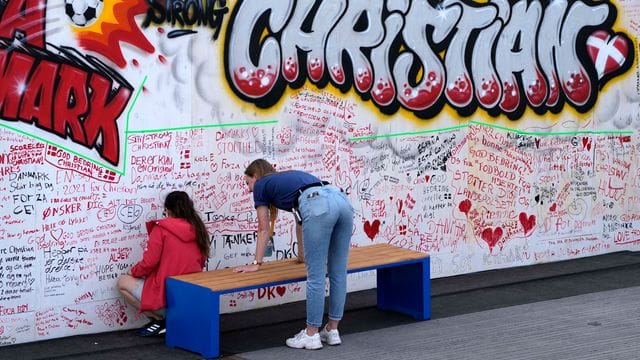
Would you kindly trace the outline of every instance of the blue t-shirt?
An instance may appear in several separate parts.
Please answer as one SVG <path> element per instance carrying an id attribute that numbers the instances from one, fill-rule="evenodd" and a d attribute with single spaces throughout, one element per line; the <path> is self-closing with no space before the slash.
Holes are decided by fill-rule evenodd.
<path id="1" fill-rule="evenodd" d="M 287 211 L 291 211 L 293 207 L 294 201 L 299 195 L 298 190 L 306 185 L 314 183 L 319 183 L 321 180 L 314 176 L 303 171 L 295 170 L 290 170 L 266 175 L 256 181 L 253 188 L 253 194 L 255 207 L 262 206 L 268 206 L 272 204 L 279 209 Z"/>

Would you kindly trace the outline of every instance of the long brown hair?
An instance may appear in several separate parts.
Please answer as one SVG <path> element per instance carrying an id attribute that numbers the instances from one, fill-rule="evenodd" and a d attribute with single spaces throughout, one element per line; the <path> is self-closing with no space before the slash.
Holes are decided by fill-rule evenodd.
<path id="1" fill-rule="evenodd" d="M 173 191 L 167 195 L 164 204 L 165 208 L 170 211 L 174 217 L 181 218 L 186 220 L 193 225 L 196 231 L 196 241 L 200 251 L 204 256 L 209 257 L 210 245 L 209 236 L 205 226 L 202 220 L 196 211 L 193 202 L 185 191 Z"/>
<path id="2" fill-rule="evenodd" d="M 250 177 L 254 177 L 258 179 L 266 175 L 276 172 L 275 167 L 267 161 L 263 159 L 257 159 L 252 162 L 248 166 L 245 171 L 244 174 Z"/>

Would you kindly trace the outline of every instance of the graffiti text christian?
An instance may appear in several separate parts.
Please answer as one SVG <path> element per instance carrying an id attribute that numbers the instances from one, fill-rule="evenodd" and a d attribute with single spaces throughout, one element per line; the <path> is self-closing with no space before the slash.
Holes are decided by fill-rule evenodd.
<path id="1" fill-rule="evenodd" d="M 472 114 L 479 106 L 493 116 L 503 113 L 512 118 L 519 118 L 528 105 L 540 114 L 549 111 L 559 112 L 565 102 L 580 111 L 586 111 L 594 105 L 598 88 L 613 77 L 625 72 L 633 63 L 634 51 L 627 34 L 614 32 L 611 27 L 616 17 L 616 9 L 608 2 L 591 3 L 579 0 L 515 1 L 494 0 L 482 4 L 459 0 L 446 0 L 440 3 L 424 0 L 346 0 L 326 1 L 304 0 L 243 0 L 236 5 L 227 28 L 225 66 L 228 82 L 238 96 L 262 107 L 272 106 L 280 99 L 286 86 L 300 87 L 307 79 L 321 88 L 330 83 L 344 92 L 353 87 L 366 100 L 371 99 L 383 113 L 394 113 L 401 107 L 414 112 L 418 117 L 429 118 L 437 115 L 446 103 L 465 115 Z"/>

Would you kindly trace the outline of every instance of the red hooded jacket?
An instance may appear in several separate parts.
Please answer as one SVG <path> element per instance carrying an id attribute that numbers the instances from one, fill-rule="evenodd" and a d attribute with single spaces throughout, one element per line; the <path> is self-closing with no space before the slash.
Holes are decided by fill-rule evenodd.
<path id="1" fill-rule="evenodd" d="M 142 260 L 132 267 L 131 272 L 132 276 L 145 279 L 141 297 L 141 306 L 140 311 L 151 311 L 160 309 L 166 306 L 165 289 L 166 277 L 202 271 L 207 259 L 201 253 L 197 245 L 195 229 L 186 219 L 169 217 L 161 220 L 150 221 L 146 223 L 149 239 Z"/>

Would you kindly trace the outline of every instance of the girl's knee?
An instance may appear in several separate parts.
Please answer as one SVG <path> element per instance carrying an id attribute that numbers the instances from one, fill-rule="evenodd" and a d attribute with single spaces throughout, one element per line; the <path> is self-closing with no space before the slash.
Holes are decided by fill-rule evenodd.
<path id="1" fill-rule="evenodd" d="M 118 279 L 116 285 L 119 291 L 120 290 L 128 290 L 130 286 L 128 285 L 132 282 L 132 278 L 130 275 L 122 274 Z"/>

